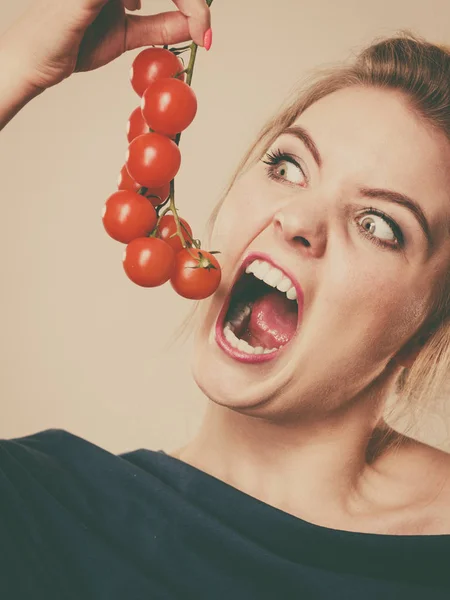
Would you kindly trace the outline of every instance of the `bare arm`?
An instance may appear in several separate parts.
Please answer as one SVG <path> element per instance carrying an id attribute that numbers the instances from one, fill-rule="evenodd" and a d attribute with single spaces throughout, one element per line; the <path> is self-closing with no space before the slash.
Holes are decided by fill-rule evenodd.
<path id="1" fill-rule="evenodd" d="M 43 91 L 31 85 L 29 76 L 25 68 L 21 63 L 8 48 L 6 44 L 0 44 L 0 130 L 31 100 Z"/>
<path id="2" fill-rule="evenodd" d="M 0 38 L 0 130 L 32 99 L 48 88 L 64 80 L 74 72 L 92 70 L 107 64 L 125 52 L 142 46 L 177 43 L 193 39 L 198 45 L 203 45 L 204 35 L 210 25 L 210 12 L 205 0 L 173 0 L 179 10 L 152 15 L 135 15 L 126 13 L 126 9 L 132 11 L 140 8 L 140 0 L 35 0 L 30 7 Z"/>

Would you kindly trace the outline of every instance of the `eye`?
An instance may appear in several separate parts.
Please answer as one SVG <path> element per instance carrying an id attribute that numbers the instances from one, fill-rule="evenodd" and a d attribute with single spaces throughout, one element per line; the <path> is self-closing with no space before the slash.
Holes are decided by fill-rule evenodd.
<path id="1" fill-rule="evenodd" d="M 399 250 L 404 247 L 404 239 L 403 234 L 399 226 L 387 215 L 381 211 L 372 207 L 362 216 L 358 217 L 359 225 L 359 229 L 363 235 L 377 245 L 394 250 Z"/>
<path id="2" fill-rule="evenodd" d="M 266 152 L 265 159 L 261 161 L 267 165 L 266 171 L 269 177 L 274 180 L 302 186 L 307 183 L 307 178 L 303 170 L 298 162 L 293 155 L 283 152 L 280 150 L 276 150 L 273 152 Z"/>

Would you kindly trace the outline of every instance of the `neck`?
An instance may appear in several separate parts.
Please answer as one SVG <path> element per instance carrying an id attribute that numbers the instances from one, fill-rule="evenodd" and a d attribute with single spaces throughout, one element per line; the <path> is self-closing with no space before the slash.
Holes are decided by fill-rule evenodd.
<path id="1" fill-rule="evenodd" d="M 280 423 L 252 416 L 209 402 L 202 425 L 196 437 L 174 456 L 266 503 L 303 518 L 332 522 L 355 513 L 361 514 L 368 509 L 370 490 L 379 488 L 382 476 L 376 466 L 389 445 L 399 440 L 400 436 L 391 430 L 380 417 L 380 402 L 376 403 L 372 401 L 352 402 L 338 414 L 331 415 Z"/>

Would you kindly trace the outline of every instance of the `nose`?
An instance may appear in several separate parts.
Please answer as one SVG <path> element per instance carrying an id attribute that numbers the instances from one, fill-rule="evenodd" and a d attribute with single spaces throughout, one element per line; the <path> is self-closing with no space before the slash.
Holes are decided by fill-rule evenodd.
<path id="1" fill-rule="evenodd" d="M 277 211 L 273 218 L 274 227 L 276 235 L 295 250 L 300 251 L 311 257 L 318 258 L 324 254 L 326 246 L 327 231 L 327 227 L 324 215 L 323 206 L 316 209 L 304 206 L 299 207 L 297 198 L 295 205 L 288 205 Z"/>

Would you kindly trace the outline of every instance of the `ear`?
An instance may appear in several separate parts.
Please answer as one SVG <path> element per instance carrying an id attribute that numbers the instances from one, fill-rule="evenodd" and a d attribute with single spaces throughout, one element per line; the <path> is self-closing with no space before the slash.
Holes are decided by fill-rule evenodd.
<path id="1" fill-rule="evenodd" d="M 408 368 L 411 368 L 415 360 L 426 342 L 431 334 L 426 335 L 416 336 L 406 343 L 393 358 L 398 365 Z"/>

